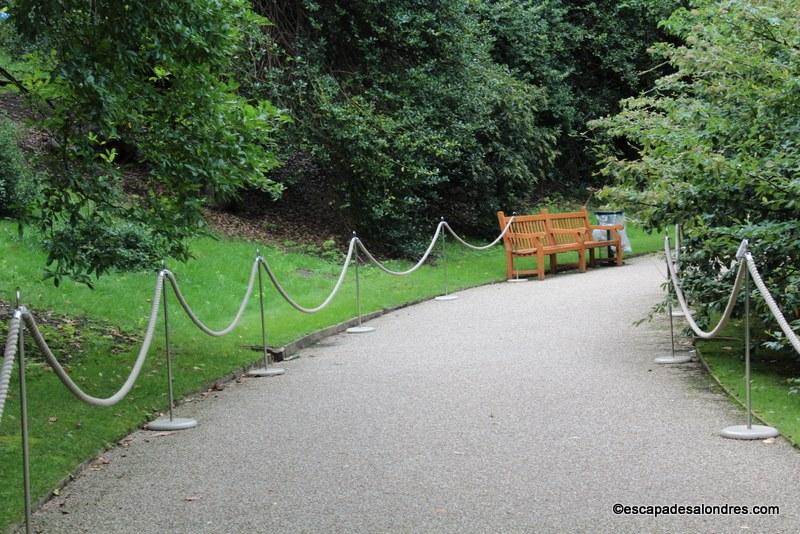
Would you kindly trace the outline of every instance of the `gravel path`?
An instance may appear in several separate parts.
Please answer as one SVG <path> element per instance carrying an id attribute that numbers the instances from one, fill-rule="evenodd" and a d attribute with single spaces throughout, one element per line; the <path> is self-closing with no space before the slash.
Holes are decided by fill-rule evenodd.
<path id="1" fill-rule="evenodd" d="M 521 532 L 800 532 L 800 454 L 781 438 L 771 443 L 730 441 L 717 436 L 722 427 L 744 423 L 744 414 L 712 385 L 697 363 L 674 368 L 650 363 L 670 347 L 665 323 L 632 327 L 660 297 L 663 265 L 655 256 L 630 260 L 626 266 L 550 276 L 543 282 L 493 285 L 462 292 L 454 302 L 428 302 L 372 320 L 376 333 L 335 336 L 303 352 L 300 359 L 285 363 L 287 375 L 269 379 L 248 379 L 212 397 L 180 406 L 177 414 L 198 419 L 197 429 L 169 434 L 138 432 L 73 482 L 34 516 L 37 529 L 44 532 L 141 533 L 352 532 L 514 533 Z M 630 506 L 780 506 L 780 515 L 616 515 L 615 503 Z"/>

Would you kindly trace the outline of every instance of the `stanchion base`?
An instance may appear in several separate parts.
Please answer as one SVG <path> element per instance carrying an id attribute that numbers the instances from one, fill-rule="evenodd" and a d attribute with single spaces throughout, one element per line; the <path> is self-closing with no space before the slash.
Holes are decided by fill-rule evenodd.
<path id="1" fill-rule="evenodd" d="M 285 374 L 285 369 L 279 368 L 259 368 L 255 369 L 247 370 L 246 375 L 252 377 L 272 377 L 281 375 Z"/>
<path id="2" fill-rule="evenodd" d="M 692 360 L 691 356 L 687 355 L 677 355 L 673 356 L 672 355 L 668 356 L 656 357 L 654 360 L 655 363 L 662 364 L 682 364 L 691 362 Z"/>
<path id="3" fill-rule="evenodd" d="M 515 278 L 511 279 L 508 279 L 507 282 L 510 283 L 514 283 L 525 282 L 530 281 L 526 278 Z"/>
<path id="4" fill-rule="evenodd" d="M 750 440 L 764 439 L 776 437 L 780 434 L 775 428 L 763 425 L 751 425 L 749 429 L 746 425 L 737 425 L 724 428 L 721 432 L 722 436 L 729 439 Z"/>
<path id="5" fill-rule="evenodd" d="M 434 298 L 434 300 L 441 301 L 449 301 L 454 300 L 458 298 L 456 295 L 442 295 Z"/>
<path id="6" fill-rule="evenodd" d="M 672 312 L 672 317 L 684 317 L 685 315 L 682 309 L 673 309 Z M 694 315 L 694 311 L 693 310 L 689 310 L 692 315 Z"/>
<path id="7" fill-rule="evenodd" d="M 189 418 L 160 418 L 156 420 L 146 424 L 145 429 L 153 431 L 171 431 L 189 429 L 197 426 L 196 420 Z"/>
<path id="8" fill-rule="evenodd" d="M 373 332 L 375 329 L 374 327 L 366 326 L 357 326 L 355 327 L 351 327 L 346 329 L 346 332 L 356 334 Z"/>

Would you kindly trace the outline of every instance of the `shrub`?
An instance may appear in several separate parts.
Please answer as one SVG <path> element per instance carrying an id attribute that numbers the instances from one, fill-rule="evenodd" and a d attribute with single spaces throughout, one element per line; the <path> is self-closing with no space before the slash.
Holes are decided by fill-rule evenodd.
<path id="1" fill-rule="evenodd" d="M 19 146 L 20 134 L 15 125 L 8 119 L 0 117 L 0 215 L 10 217 L 22 222 L 28 221 L 32 212 L 39 190 L 35 174 L 27 164 L 24 156 Z"/>
<path id="2" fill-rule="evenodd" d="M 800 225 L 800 154 L 798 110 L 800 106 L 800 0 L 750 0 L 733 2 L 699 1 L 694 10 L 679 10 L 665 23 L 667 28 L 685 40 L 685 46 L 659 45 L 655 51 L 677 70 L 674 74 L 659 79 L 653 92 L 625 101 L 622 113 L 594 124 L 608 135 L 601 151 L 605 158 L 604 173 L 616 179 L 616 186 L 605 193 L 630 209 L 636 208 L 653 229 L 678 222 L 683 222 L 690 254 L 683 255 L 685 284 L 707 318 L 725 305 L 734 273 L 727 269 L 741 239 L 750 238 L 753 254 L 764 273 L 765 280 L 795 324 L 800 327 Z M 764 324 L 774 324 L 763 302 L 756 299 Z"/>

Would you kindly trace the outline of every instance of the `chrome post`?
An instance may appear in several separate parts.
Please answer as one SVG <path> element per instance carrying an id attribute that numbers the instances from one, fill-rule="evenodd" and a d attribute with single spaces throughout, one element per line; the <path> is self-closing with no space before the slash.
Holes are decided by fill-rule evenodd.
<path id="1" fill-rule="evenodd" d="M 744 266 L 745 270 L 745 315 L 744 319 L 745 339 L 745 387 L 747 418 L 747 425 L 737 425 L 726 427 L 721 431 L 721 435 L 727 438 L 745 440 L 765 439 L 778 436 L 779 432 L 775 428 L 765 425 L 752 424 L 751 374 L 750 355 L 750 273 L 748 268 L 751 257 L 748 249 L 749 243 L 745 238 L 741 244 L 736 254 L 736 258 L 741 262 L 747 262 Z"/>
<path id="2" fill-rule="evenodd" d="M 173 386 L 173 378 L 171 362 L 170 344 L 169 320 L 167 299 L 166 282 L 162 286 L 162 298 L 164 318 L 165 350 L 167 369 L 168 392 L 169 410 L 169 419 L 171 423 L 174 419 L 173 414 L 174 397 Z"/>
<path id="3" fill-rule="evenodd" d="M 163 302 L 165 345 L 165 351 L 167 370 L 169 412 L 168 418 L 160 418 L 145 425 L 146 429 L 154 431 L 168 431 L 189 429 L 194 427 L 198 424 L 194 419 L 190 418 L 174 417 L 174 402 L 173 379 L 170 346 L 170 333 L 166 284 L 168 283 L 165 264 L 162 260 L 162 268 L 159 274 L 162 279 L 161 297 Z"/>
<path id="4" fill-rule="evenodd" d="M 24 346 L 24 321 L 20 322 L 18 341 L 19 367 L 18 371 L 20 392 L 20 417 L 22 448 L 23 476 L 24 510 L 25 508 L 25 530 L 26 534 L 32 533 L 32 511 L 30 461 L 30 448 L 29 441 L 27 395 L 26 378 L 26 364 Z M 16 308 L 19 309 L 21 305 L 21 292 L 18 287 L 16 290 Z"/>
<path id="5" fill-rule="evenodd" d="M 360 283 L 359 264 L 360 262 L 358 250 L 359 241 L 356 232 L 353 231 L 352 235 L 354 250 L 355 272 L 356 294 L 357 326 L 351 327 L 346 329 L 346 332 L 351 333 L 365 333 L 375 331 L 374 327 L 362 325 L 362 315 L 360 297 Z"/>
<path id="6" fill-rule="evenodd" d="M 444 301 L 455 300 L 458 296 L 449 294 L 448 281 L 447 256 L 446 253 L 446 239 L 444 223 L 446 218 L 442 217 L 440 219 L 439 228 L 441 232 L 441 244 L 443 268 L 444 286 L 444 294 L 436 297 L 435 300 Z"/>
<path id="7" fill-rule="evenodd" d="M 362 325 L 362 318 L 360 298 L 360 287 L 359 264 L 360 262 L 357 242 L 354 247 L 355 276 L 356 288 L 356 306 L 357 310 L 358 326 L 361 327 Z M 353 239 L 357 239 L 357 235 L 355 231 L 353 231 Z"/>
<path id="8" fill-rule="evenodd" d="M 258 269 L 259 299 L 260 321 L 261 330 L 262 346 L 265 368 L 268 368 L 271 363 L 271 358 L 267 349 L 266 330 L 263 293 L 263 285 L 261 269 L 259 264 Z M 260 264 L 260 251 L 257 251 L 258 258 Z"/>
<path id="9" fill-rule="evenodd" d="M 667 271 L 667 311 L 669 318 L 670 329 L 671 351 L 670 356 L 659 356 L 654 359 L 654 363 L 665 364 L 681 364 L 691 362 L 691 356 L 687 354 L 683 355 L 676 355 L 675 344 L 673 310 L 672 301 L 674 290 L 670 273 L 670 268 L 669 259 L 665 257 L 665 264 Z M 669 246 L 669 238 L 668 235 L 664 237 L 666 245 Z"/>
<path id="10" fill-rule="evenodd" d="M 441 237 L 442 235 L 441 244 L 443 264 L 444 290 L 444 296 L 448 295 L 448 272 L 447 265 L 446 242 L 446 233 L 443 225 L 444 221 L 444 217 L 440 218 Z"/>
<path id="11" fill-rule="evenodd" d="M 281 375 L 285 373 L 285 369 L 271 367 L 272 359 L 268 349 L 266 333 L 266 324 L 264 306 L 263 286 L 262 271 L 263 259 L 260 254 L 258 249 L 256 260 L 258 264 L 259 307 L 260 311 L 261 335 L 264 366 L 260 368 L 249 369 L 246 374 L 252 377 L 271 377 Z"/>
<path id="12" fill-rule="evenodd" d="M 747 429 L 752 430 L 752 414 L 751 391 L 751 373 L 750 350 L 750 271 L 746 269 L 745 276 L 745 379 L 747 415 Z"/>

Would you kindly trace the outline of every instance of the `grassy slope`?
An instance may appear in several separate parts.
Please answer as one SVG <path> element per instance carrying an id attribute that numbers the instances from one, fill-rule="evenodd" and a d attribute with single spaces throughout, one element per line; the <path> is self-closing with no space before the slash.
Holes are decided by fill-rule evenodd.
<path id="1" fill-rule="evenodd" d="M 74 399 L 48 368 L 35 360 L 29 361 L 28 374 L 33 494 L 42 497 L 79 464 L 150 419 L 167 405 L 162 329 L 161 325 L 139 381 L 126 399 L 112 408 L 93 408 Z M 16 240 L 16 226 L 0 221 L 0 295 L 9 300 L 15 287 L 22 287 L 24 303 L 34 311 L 48 309 L 69 315 L 101 318 L 128 333 L 143 333 L 155 279 L 155 273 L 119 274 L 100 279 L 95 290 L 67 282 L 58 289 L 40 279 L 45 257 L 32 239 Z M 247 242 L 200 239 L 192 244 L 195 259 L 185 264 L 168 264 L 175 273 L 191 306 L 213 329 L 225 326 L 235 313 L 241 300 L 257 244 Z M 225 338 L 208 338 L 191 324 L 169 294 L 176 397 L 200 390 L 215 380 L 258 360 L 259 354 L 241 346 L 260 342 L 257 298 L 252 299 L 238 329 Z M 285 303 L 271 286 L 265 286 L 269 343 L 276 346 L 355 315 L 353 274 L 327 309 L 313 316 L 299 313 Z M 316 305 L 329 293 L 341 266 L 312 257 L 260 247 L 289 293 L 303 305 Z M 391 277 L 373 268 L 362 268 L 362 308 L 367 312 L 442 293 L 442 270 L 437 266 L 425 266 L 410 277 Z M 14 379 L 0 429 L 0 528 L 20 519 L 22 512 L 18 388 Z M 71 360 L 66 355 L 57 354 L 77 382 L 87 391 L 100 397 L 114 393 L 127 375 L 139 344 L 126 353 L 109 356 L 107 339 L 86 339 L 90 355 Z M 455 289 L 502 280 L 506 271 L 501 247 L 480 254 L 452 244 L 448 251 L 450 288 Z M 659 250 L 661 238 L 630 228 L 629 233 L 637 254 Z M 406 261 L 393 263 L 395 269 L 409 266 Z M 577 258 L 563 258 L 563 262 L 574 262 Z"/>

